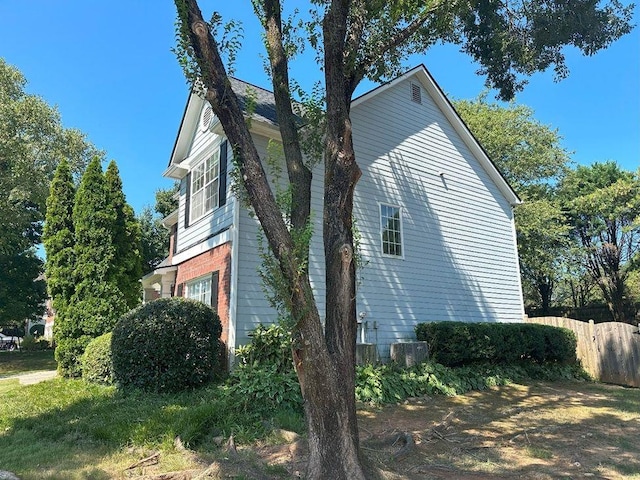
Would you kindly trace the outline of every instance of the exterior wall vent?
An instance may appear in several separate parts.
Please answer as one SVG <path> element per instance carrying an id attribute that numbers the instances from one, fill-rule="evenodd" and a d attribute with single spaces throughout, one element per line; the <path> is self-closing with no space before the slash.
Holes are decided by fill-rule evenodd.
<path id="1" fill-rule="evenodd" d="M 421 95 L 421 89 L 419 85 L 414 83 L 410 83 L 411 89 L 411 98 L 413 102 L 420 104 L 422 104 Z"/>
<path id="2" fill-rule="evenodd" d="M 211 105 L 207 104 L 204 108 L 202 112 L 200 125 L 202 130 L 205 131 L 209 129 L 213 122 L 214 116 Z"/>

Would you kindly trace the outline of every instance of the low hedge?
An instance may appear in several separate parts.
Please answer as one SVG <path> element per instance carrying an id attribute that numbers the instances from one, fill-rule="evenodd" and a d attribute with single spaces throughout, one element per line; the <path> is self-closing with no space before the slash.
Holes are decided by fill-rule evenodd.
<path id="1" fill-rule="evenodd" d="M 478 363 L 513 364 L 523 361 L 538 363 L 556 362 L 563 364 L 576 364 L 576 349 L 577 343 L 575 333 L 568 329 L 538 324 L 518 323 L 473 323 L 444 321 L 418 324 L 415 328 L 417 339 L 428 343 L 430 360 L 449 366 L 457 366 Z"/>

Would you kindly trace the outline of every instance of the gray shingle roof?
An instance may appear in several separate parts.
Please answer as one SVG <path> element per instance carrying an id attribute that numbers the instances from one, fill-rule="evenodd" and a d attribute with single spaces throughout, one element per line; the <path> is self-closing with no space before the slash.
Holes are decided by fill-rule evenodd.
<path id="1" fill-rule="evenodd" d="M 251 96 L 256 100 L 255 109 L 253 115 L 257 120 L 277 125 L 277 119 L 275 101 L 273 93 L 267 90 L 235 78 L 230 76 L 231 85 L 239 100 L 241 109 L 244 111 L 246 110 L 247 97 Z"/>

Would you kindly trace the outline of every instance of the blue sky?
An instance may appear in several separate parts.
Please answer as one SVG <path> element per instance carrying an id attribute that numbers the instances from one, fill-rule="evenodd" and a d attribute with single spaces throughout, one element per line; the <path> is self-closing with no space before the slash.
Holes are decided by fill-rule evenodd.
<path id="1" fill-rule="evenodd" d="M 138 212 L 146 204 L 153 204 L 155 189 L 172 184 L 161 176 L 168 162 L 189 91 L 172 51 L 175 39 L 173 1 L 129 0 L 90 1 L 84 0 L 0 0 L 0 56 L 20 70 L 28 80 L 27 91 L 40 96 L 51 105 L 57 106 L 65 126 L 80 129 L 99 148 L 118 163 L 128 201 Z M 572 158 L 577 163 L 584 164 L 613 159 L 629 171 L 640 167 L 640 33 L 637 27 L 632 33 L 593 57 L 583 57 L 574 49 L 567 52 L 570 77 L 554 84 L 552 72 L 535 75 L 516 101 L 534 108 L 536 119 L 560 131 L 565 149 L 574 152 Z M 476 66 L 454 46 L 435 46 L 423 55 L 411 57 L 407 67 L 424 63 L 445 92 L 453 98 L 474 98 L 483 90 L 484 79 L 475 74 Z M 245 36 L 235 76 L 268 88 L 269 84 L 262 67 L 260 29 L 247 2 L 228 1 L 220 8 L 224 17 L 244 21 Z M 303 85 L 309 85 L 321 75 L 314 66 L 302 63 L 293 76 Z M 216 2 L 200 0 L 204 15 L 208 18 Z M 635 7 L 634 23 L 640 19 L 640 7 Z M 363 85 L 365 90 L 375 85 Z"/>

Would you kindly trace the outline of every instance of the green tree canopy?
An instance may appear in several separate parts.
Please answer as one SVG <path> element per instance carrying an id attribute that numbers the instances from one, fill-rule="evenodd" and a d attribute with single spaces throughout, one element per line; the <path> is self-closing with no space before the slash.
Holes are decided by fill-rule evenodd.
<path id="1" fill-rule="evenodd" d="M 38 259 L 35 248 L 40 241 L 50 181 L 59 162 L 63 159 L 67 160 L 73 172 L 77 173 L 83 170 L 90 157 L 102 154 L 94 148 L 78 130 L 63 128 L 58 112 L 38 97 L 25 92 L 26 79 L 18 70 L 0 59 L 0 142 L 0 244 L 0 283 L 6 300 L 0 303 L 0 317 L 21 321 L 42 313 L 45 292 L 42 280 L 35 280 L 42 272 L 42 262 Z"/>
<path id="2" fill-rule="evenodd" d="M 127 302 L 125 297 L 118 287 L 114 273 L 117 250 L 113 237 L 117 216 L 117 212 L 109 202 L 111 193 L 107 189 L 99 158 L 93 158 L 83 175 L 76 193 L 72 217 L 74 228 L 74 266 L 73 279 L 75 283 L 75 290 L 67 308 L 56 318 L 54 335 L 57 343 L 56 356 L 60 371 L 67 376 L 78 376 L 80 372 L 79 360 L 86 346 L 90 340 L 111 330 L 120 316 L 127 311 Z"/>
<path id="3" fill-rule="evenodd" d="M 109 281 L 115 284 L 124 296 L 128 308 L 131 309 L 137 306 L 141 300 L 141 287 L 139 279 L 142 275 L 141 244 L 141 233 L 140 226 L 130 205 L 127 204 L 122 188 L 122 183 L 116 163 L 111 160 L 105 173 L 105 186 L 107 202 L 107 209 L 113 212 L 113 223 L 110 229 L 110 234 L 114 247 L 114 255 L 111 265 L 111 271 L 108 276 Z"/>
<path id="4" fill-rule="evenodd" d="M 63 315 L 63 310 L 69 303 L 75 291 L 75 282 L 74 278 L 75 262 L 74 247 L 75 241 L 73 219 L 73 210 L 75 198 L 75 188 L 68 162 L 64 159 L 60 162 L 50 186 L 50 194 L 46 201 L 47 206 L 43 238 L 46 255 L 46 273 L 48 290 L 53 302 L 53 306 L 59 315 Z"/>
<path id="5" fill-rule="evenodd" d="M 640 178 L 638 174 L 623 170 L 613 160 L 588 166 L 579 166 L 565 177 L 560 186 L 561 195 L 572 226 L 572 234 L 582 248 L 585 267 L 599 287 L 615 321 L 632 321 L 629 317 L 625 283 L 631 259 L 636 255 L 640 247 Z"/>
<path id="6" fill-rule="evenodd" d="M 561 138 L 558 131 L 540 123 L 534 116 L 533 110 L 526 106 L 512 102 L 506 105 L 487 102 L 486 93 L 473 100 L 460 100 L 453 102 L 456 109 L 498 168 L 524 201 L 515 211 L 519 258 L 526 306 L 539 306 L 545 314 L 550 308 L 555 287 L 562 276 L 564 252 L 568 247 L 568 226 L 554 190 L 554 182 L 561 178 L 568 168 L 569 154 L 560 144 Z"/>
<path id="7" fill-rule="evenodd" d="M 531 196 L 535 194 L 535 186 L 546 185 L 549 181 L 556 180 L 565 172 L 570 154 L 560 145 L 561 137 L 558 131 L 540 123 L 535 117 L 532 108 L 512 102 L 506 105 L 488 102 L 485 93 L 474 100 L 459 100 L 453 102 L 456 109 L 496 165 L 519 195 Z"/>
<path id="8" fill-rule="evenodd" d="M 163 225 L 162 220 L 178 208 L 178 200 L 176 194 L 180 185 L 176 182 L 173 186 L 165 189 L 158 189 L 155 193 L 155 203 L 153 208 L 146 206 L 137 217 L 141 229 L 142 239 L 142 254 L 143 274 L 149 273 L 163 260 L 168 256 L 170 231 Z"/>

